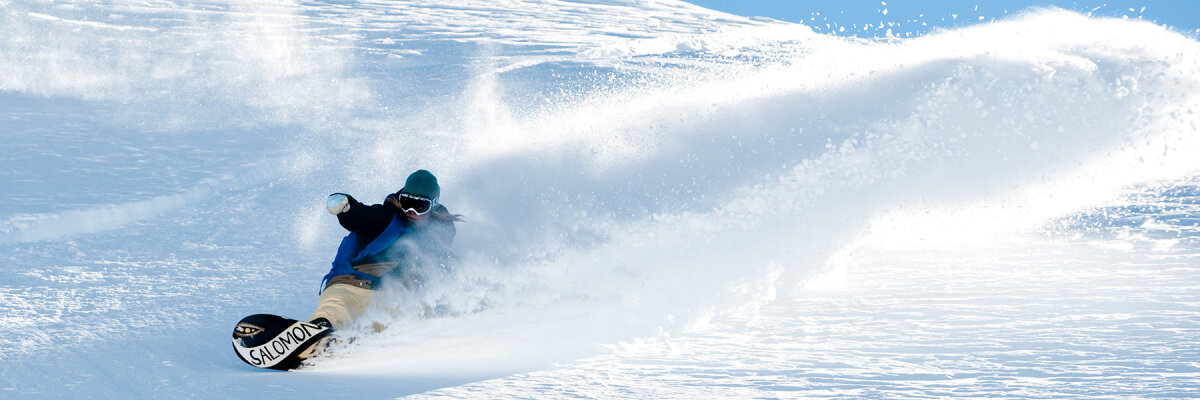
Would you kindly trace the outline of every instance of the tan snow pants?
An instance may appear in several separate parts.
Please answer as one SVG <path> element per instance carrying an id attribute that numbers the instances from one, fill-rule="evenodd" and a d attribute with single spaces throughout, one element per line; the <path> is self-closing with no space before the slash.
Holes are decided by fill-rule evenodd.
<path id="1" fill-rule="evenodd" d="M 320 295 L 317 308 L 308 321 L 322 317 L 328 319 L 335 329 L 342 329 L 364 312 L 373 294 L 372 290 L 346 284 L 330 284 Z"/>

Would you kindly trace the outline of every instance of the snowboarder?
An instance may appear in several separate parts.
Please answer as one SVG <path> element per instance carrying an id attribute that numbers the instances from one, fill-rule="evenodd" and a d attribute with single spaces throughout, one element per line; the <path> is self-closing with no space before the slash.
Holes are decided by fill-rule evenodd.
<path id="1" fill-rule="evenodd" d="M 450 246 L 456 232 L 454 222 L 463 220 L 460 215 L 452 214 L 439 202 L 440 190 L 436 177 L 427 170 L 419 170 L 408 176 L 402 189 L 386 197 L 383 204 L 365 205 L 347 194 L 335 193 L 327 198 L 327 210 L 338 217 L 339 224 L 350 232 L 341 242 L 330 271 L 324 278 L 317 308 L 309 319 L 312 323 L 341 330 L 364 312 L 372 297 L 373 291 L 379 288 L 384 277 L 393 277 L 406 286 L 418 285 L 420 277 L 414 269 L 430 266 L 444 266 L 451 256 Z"/>
<path id="2" fill-rule="evenodd" d="M 233 349 L 241 360 L 254 367 L 281 370 L 300 368 L 304 361 L 324 352 L 337 339 L 330 333 L 344 328 L 363 313 L 385 277 L 395 277 L 387 282 L 398 282 L 410 288 L 420 285 L 420 271 L 432 267 L 444 267 L 450 256 L 449 248 L 455 234 L 454 222 L 462 220 L 460 215 L 452 214 L 439 202 L 440 192 L 436 177 L 427 170 L 418 170 L 409 176 L 401 190 L 386 197 L 383 204 L 366 205 L 343 193 L 332 194 L 327 199 L 327 208 L 350 233 L 342 240 L 329 273 L 324 277 L 317 308 L 307 322 L 268 314 L 256 314 L 245 317 L 236 325 L 232 337 Z"/>

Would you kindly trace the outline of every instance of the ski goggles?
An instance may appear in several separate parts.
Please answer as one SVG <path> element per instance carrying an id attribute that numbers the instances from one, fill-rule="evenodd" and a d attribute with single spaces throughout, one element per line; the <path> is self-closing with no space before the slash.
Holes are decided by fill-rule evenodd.
<path id="1" fill-rule="evenodd" d="M 431 211 L 434 204 L 434 201 L 426 197 L 416 196 L 405 193 L 399 193 L 399 202 L 401 210 L 405 212 L 412 212 L 418 215 L 422 215 Z"/>

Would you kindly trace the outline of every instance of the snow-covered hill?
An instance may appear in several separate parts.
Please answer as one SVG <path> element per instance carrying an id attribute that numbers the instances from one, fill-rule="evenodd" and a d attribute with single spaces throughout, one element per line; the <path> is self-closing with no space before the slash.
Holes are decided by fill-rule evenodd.
<path id="1" fill-rule="evenodd" d="M 0 183 L 0 260 L 0 395 L 35 397 L 278 397 L 293 393 L 333 396 L 395 397 L 419 393 L 456 397 L 1191 397 L 1200 394 L 1200 268 L 1196 202 L 1200 147 L 1200 42 L 1144 21 L 1089 18 L 1059 9 L 1031 10 L 1008 20 L 906 40 L 868 41 L 820 35 L 801 25 L 727 15 L 676 1 L 376 1 L 0 2 Z M 455 244 L 463 262 L 417 291 L 385 291 L 341 354 L 294 373 L 266 373 L 243 365 L 228 347 L 231 324 L 252 312 L 307 317 L 343 231 L 323 209 L 324 196 L 336 191 L 379 202 L 418 167 L 437 173 L 449 209 L 466 216 Z M 371 321 L 389 328 L 370 333 Z"/>

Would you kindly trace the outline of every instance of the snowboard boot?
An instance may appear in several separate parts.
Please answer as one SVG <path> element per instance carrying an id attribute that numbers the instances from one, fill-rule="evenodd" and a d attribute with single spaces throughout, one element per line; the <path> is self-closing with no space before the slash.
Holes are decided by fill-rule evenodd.
<path id="1" fill-rule="evenodd" d="M 322 327 L 331 328 L 333 327 L 331 323 L 328 319 L 323 317 L 319 317 L 309 322 L 315 325 L 322 326 Z"/>
<path id="2" fill-rule="evenodd" d="M 318 356 L 325 352 L 330 347 L 337 344 L 338 342 L 337 338 L 332 335 L 327 335 L 316 342 L 303 352 L 298 355 L 299 360 L 307 360 Z M 332 329 L 332 325 L 327 318 L 321 317 L 310 321 L 312 324 Z"/>

